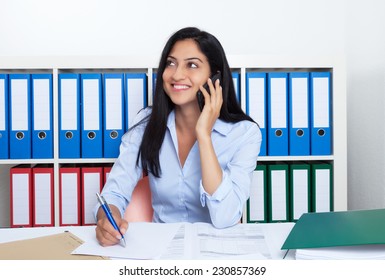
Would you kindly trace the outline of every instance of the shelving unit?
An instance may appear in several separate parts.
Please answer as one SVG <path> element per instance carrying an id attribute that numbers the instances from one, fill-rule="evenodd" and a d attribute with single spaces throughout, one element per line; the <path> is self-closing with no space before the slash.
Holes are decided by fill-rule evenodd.
<path id="1" fill-rule="evenodd" d="M 70 163 L 78 163 L 82 164 L 93 163 L 112 163 L 115 159 L 111 158 L 93 159 L 59 159 L 58 145 L 58 74 L 64 72 L 131 72 L 135 70 L 146 72 L 148 76 L 148 93 L 153 92 L 152 76 L 158 65 L 158 57 L 105 56 L 41 57 L 33 56 L 29 57 L 0 57 L 0 73 L 53 73 L 53 120 L 54 142 L 54 158 L 46 160 L 27 159 L 19 160 L 0 160 L 0 227 L 9 227 L 9 207 L 10 203 L 9 188 L 9 170 L 12 166 L 23 163 L 34 164 L 43 163 L 54 164 L 55 217 L 55 225 L 59 225 L 59 168 L 61 164 Z M 269 156 L 259 157 L 259 162 L 268 161 L 315 161 L 322 160 L 332 162 L 334 173 L 333 181 L 334 191 L 334 211 L 347 210 L 347 154 L 346 83 L 345 62 L 343 58 L 336 57 L 261 56 L 240 55 L 227 57 L 231 68 L 240 72 L 241 105 L 245 110 L 246 82 L 246 72 L 255 70 L 268 72 L 273 71 L 301 71 L 326 70 L 332 72 L 332 114 L 333 118 L 332 133 L 332 148 L 333 154 L 328 156 Z M 152 94 L 148 95 L 148 104 L 152 104 Z"/>

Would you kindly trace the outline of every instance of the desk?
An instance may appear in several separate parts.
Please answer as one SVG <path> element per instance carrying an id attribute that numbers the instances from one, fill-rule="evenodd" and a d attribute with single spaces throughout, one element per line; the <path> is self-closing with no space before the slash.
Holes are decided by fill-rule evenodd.
<path id="1" fill-rule="evenodd" d="M 0 243 L 22 240 L 38 237 L 41 237 L 64 232 L 65 231 L 69 231 L 81 239 L 85 241 L 92 236 L 94 236 L 95 226 L 68 226 L 66 227 L 47 227 L 25 228 L 4 228 L 0 229 Z M 280 249 L 290 231 L 294 225 L 294 223 L 273 223 L 269 224 L 248 224 L 247 227 L 261 227 L 265 235 L 266 243 L 271 253 L 272 259 L 283 259 L 286 251 Z M 287 259 L 295 259 L 291 250 L 286 258 Z"/>

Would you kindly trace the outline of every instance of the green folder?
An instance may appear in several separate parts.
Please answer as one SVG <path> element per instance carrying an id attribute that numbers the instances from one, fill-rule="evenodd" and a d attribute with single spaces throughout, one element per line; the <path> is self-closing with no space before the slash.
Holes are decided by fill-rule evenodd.
<path id="1" fill-rule="evenodd" d="M 385 209 L 376 209 L 372 210 L 356 210 L 335 212 L 313 213 L 309 213 L 303 214 L 293 227 L 281 249 L 290 249 L 313 248 L 341 246 L 365 245 L 374 244 L 385 244 Z"/>

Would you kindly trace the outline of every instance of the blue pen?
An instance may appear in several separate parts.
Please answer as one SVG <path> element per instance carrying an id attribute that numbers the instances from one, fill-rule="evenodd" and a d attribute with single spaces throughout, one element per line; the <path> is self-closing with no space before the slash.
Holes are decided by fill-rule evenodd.
<path id="1" fill-rule="evenodd" d="M 126 244 L 124 236 L 121 232 L 114 219 L 112 215 L 111 209 L 110 208 L 107 203 L 105 199 L 97 193 L 96 192 L 97 198 L 106 215 L 109 221 L 117 231 L 119 231 L 120 234 L 124 243 L 124 247 L 126 247 Z"/>

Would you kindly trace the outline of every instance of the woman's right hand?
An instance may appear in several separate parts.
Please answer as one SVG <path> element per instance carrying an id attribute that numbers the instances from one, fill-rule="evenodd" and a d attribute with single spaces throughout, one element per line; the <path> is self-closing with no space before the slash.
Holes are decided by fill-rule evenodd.
<path id="1" fill-rule="evenodd" d="M 218 79 L 213 83 L 211 79 L 208 79 L 207 83 L 208 87 L 209 85 L 210 95 L 202 85 L 200 89 L 205 99 L 205 104 L 198 120 L 195 128 L 197 136 L 198 142 L 201 137 L 211 137 L 212 129 L 215 123 L 219 117 L 221 109 L 223 102 L 223 97 L 222 88 L 220 84 L 220 80 Z"/>
<path id="2" fill-rule="evenodd" d="M 106 247 L 104 246 L 109 246 L 117 244 L 120 242 L 121 238 L 119 231 L 115 230 L 113 226 L 109 221 L 104 212 L 102 208 L 100 207 L 97 214 L 97 225 L 95 230 L 96 232 L 96 237 L 101 246 Z M 128 222 L 121 218 L 119 210 L 113 205 L 109 205 L 110 208 L 115 221 L 123 235 L 126 233 L 128 226 Z"/>

